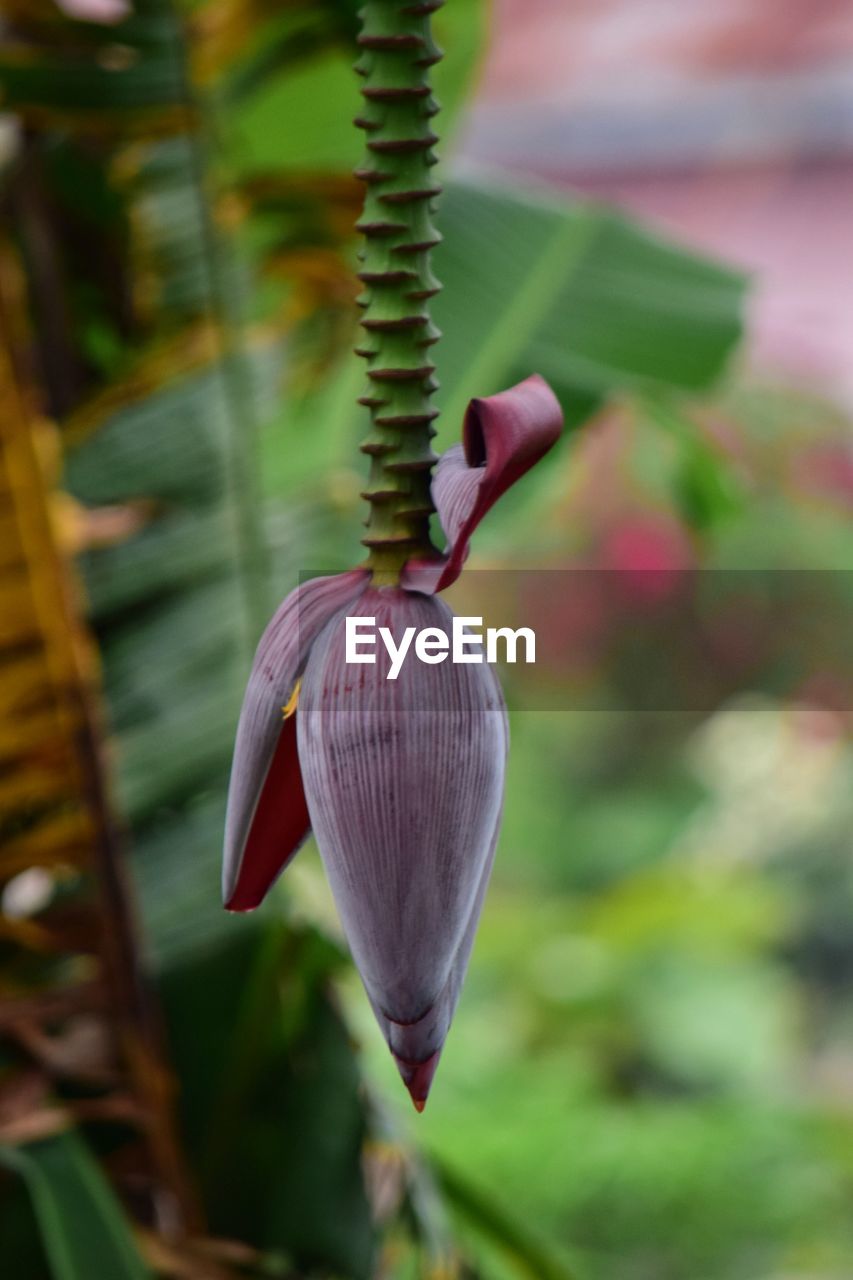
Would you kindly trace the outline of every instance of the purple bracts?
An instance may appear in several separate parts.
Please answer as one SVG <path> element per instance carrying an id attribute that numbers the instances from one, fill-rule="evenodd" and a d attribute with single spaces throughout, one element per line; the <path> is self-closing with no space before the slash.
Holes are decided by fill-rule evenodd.
<path id="1" fill-rule="evenodd" d="M 411 657 L 393 680 L 386 679 L 389 655 L 377 647 L 375 664 L 346 663 L 346 617 L 374 617 L 376 628 L 388 627 L 398 645 L 405 628 L 452 630 L 452 611 L 434 594 L 459 577 L 475 527 L 497 499 L 553 446 L 563 426 L 560 406 L 545 382 L 536 376 L 499 395 L 470 402 L 462 442 L 439 459 L 432 494 L 448 540 L 444 554 L 431 560 L 409 561 L 399 586 L 374 586 L 367 568 L 304 583 L 284 601 L 264 633 L 254 660 L 238 728 L 228 799 L 223 876 L 224 904 L 233 911 L 253 910 L 313 828 L 347 938 L 378 1021 L 418 1111 L 423 1109 L 461 988 L 489 878 L 500 826 L 508 735 L 504 700 L 493 670 L 486 664 L 425 663 Z"/>

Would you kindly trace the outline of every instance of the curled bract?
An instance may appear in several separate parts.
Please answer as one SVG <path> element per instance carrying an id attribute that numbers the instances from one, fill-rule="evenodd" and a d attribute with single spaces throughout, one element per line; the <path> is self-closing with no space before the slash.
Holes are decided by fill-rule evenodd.
<path id="1" fill-rule="evenodd" d="M 487 398 L 470 400 L 463 424 L 462 443 L 452 447 L 439 457 L 432 483 L 432 496 L 448 543 L 443 558 L 431 561 L 409 561 L 402 585 L 424 592 L 440 591 L 455 582 L 462 570 L 473 532 L 497 500 L 552 448 L 564 428 L 562 409 L 550 386 L 539 376 L 534 375 L 509 390 Z"/>

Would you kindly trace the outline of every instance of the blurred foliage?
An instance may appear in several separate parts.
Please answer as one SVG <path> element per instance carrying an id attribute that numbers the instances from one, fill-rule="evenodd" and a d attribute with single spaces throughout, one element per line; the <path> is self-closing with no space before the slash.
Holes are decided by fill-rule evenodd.
<path id="1" fill-rule="evenodd" d="M 697 713 L 639 713 L 613 699 L 613 711 L 517 711 L 513 718 L 513 752 L 501 857 L 460 1019 L 444 1058 L 442 1088 L 432 1101 L 428 1145 L 512 1214 L 567 1242 L 578 1274 L 605 1277 L 841 1277 L 849 1267 L 851 1021 L 849 851 L 853 822 L 849 686 L 830 678 L 788 705 L 755 695 Z M 539 513 L 527 546 L 550 545 L 542 526 L 571 531 L 576 564 L 614 564 L 614 552 L 652 546 L 665 567 L 675 552 L 706 568 L 783 566 L 819 583 L 821 607 L 830 618 L 833 593 L 846 600 L 849 572 L 827 572 L 850 556 L 850 494 L 839 461 L 850 456 L 849 423 L 836 409 L 800 392 L 742 385 L 682 409 L 693 430 L 722 459 L 741 497 L 710 525 L 689 526 L 662 445 L 644 405 L 602 414 L 574 451 L 572 484 Z M 606 633 L 596 638 L 594 680 L 619 690 L 619 651 Z M 832 633 L 810 654 L 817 678 L 836 647 Z M 497 538 L 489 559 L 499 564 L 514 548 Z M 490 1275 L 511 1276 L 492 1257 Z M 678 662 L 668 649 L 657 661 Z"/>
<path id="2" fill-rule="evenodd" d="M 495 884 L 440 1082 L 416 1135 L 346 959 L 314 850 L 304 851 L 269 905 L 251 919 L 227 918 L 218 905 L 220 834 L 233 728 L 250 651 L 270 606 L 301 570 L 351 564 L 357 545 L 358 362 L 350 358 L 358 140 L 353 130 L 355 5 L 347 1 L 141 0 L 118 26 L 69 21 L 47 0 L 4 0 L 1 69 L 10 132 L 2 178 L 5 247 L 0 266 L 17 391 L 60 425 L 70 502 L 38 492 L 61 528 L 0 582 L 4 602 L 45 557 L 77 548 L 109 716 L 116 806 L 128 826 L 147 962 L 161 1007 L 169 1055 L 146 1064 L 178 1089 L 174 1121 L 163 1089 L 142 1194 L 140 1156 L 122 1157 L 128 1115 L 94 1118 L 78 1105 L 93 1089 L 41 1062 L 43 1091 L 28 1101 L 34 1046 L 4 1047 L 0 1083 L 17 1115 L 78 1118 L 78 1131 L 6 1131 L 5 1161 L 21 1175 L 0 1187 L 0 1245 L 24 1280 L 87 1274 L 351 1278 L 685 1280 L 837 1280 L 849 1270 L 850 909 L 851 758 L 844 707 L 808 713 L 764 700 L 687 715 L 516 711 L 506 821 Z M 442 446 L 455 439 L 465 403 L 537 368 L 555 384 L 573 430 L 569 444 L 512 496 L 480 544 L 487 563 L 596 564 L 633 571 L 637 563 L 728 566 L 845 567 L 849 560 L 849 424 L 820 401 L 723 375 L 740 335 L 744 281 L 593 203 L 473 177 L 449 179 L 441 208 Z M 32 936 L 57 904 L 57 887 L 10 932 L 7 894 L 21 869 L 4 843 L 2 998 L 56 1000 L 82 966 L 33 963 Z M 447 130 L 468 89 L 487 21 L 481 3 L 459 0 L 435 16 L 448 56 L 436 74 Z M 200 1205 L 197 1219 L 161 1149 L 174 1124 Z M 595 680 L 618 691 L 624 651 L 603 632 Z M 138 1105 L 142 1080 L 115 1049 L 121 1095 Z M 31 806 L 32 862 L 49 831 Z"/>
<path id="3" fill-rule="evenodd" d="M 64 1133 L 22 1145 L 0 1147 L 0 1160 L 22 1176 L 29 1188 L 53 1274 L 60 1280 L 84 1280 L 94 1273 L 122 1280 L 144 1280 L 150 1273 L 143 1263 L 131 1237 L 127 1221 L 100 1170 L 83 1144 L 73 1133 Z"/>

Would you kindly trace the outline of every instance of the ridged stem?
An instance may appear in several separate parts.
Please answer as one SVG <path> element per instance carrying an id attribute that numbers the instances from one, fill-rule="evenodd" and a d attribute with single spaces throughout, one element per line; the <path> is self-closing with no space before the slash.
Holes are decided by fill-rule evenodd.
<path id="1" fill-rule="evenodd" d="M 368 0 L 362 11 L 361 57 L 355 69 L 363 78 L 364 109 L 355 123 L 367 133 L 365 160 L 356 174 L 367 184 L 363 216 L 357 227 L 365 235 L 359 277 L 365 288 L 359 300 L 365 337 L 358 351 L 368 362 L 368 387 L 359 402 L 371 410 L 371 430 L 360 449 L 371 458 L 368 486 L 363 494 L 370 506 L 367 530 L 368 563 L 378 584 L 395 582 L 409 557 L 435 554 L 429 539 L 429 519 L 434 509 L 430 493 L 431 472 L 435 459 L 431 446 L 437 412 L 431 401 L 436 385 L 430 350 L 441 334 L 431 323 L 429 301 L 440 289 L 430 269 L 431 250 L 440 239 L 431 221 L 434 200 L 441 190 L 432 178 L 436 137 L 430 124 L 438 109 L 430 90 L 429 70 L 442 56 L 431 36 L 431 15 L 443 1 Z"/>

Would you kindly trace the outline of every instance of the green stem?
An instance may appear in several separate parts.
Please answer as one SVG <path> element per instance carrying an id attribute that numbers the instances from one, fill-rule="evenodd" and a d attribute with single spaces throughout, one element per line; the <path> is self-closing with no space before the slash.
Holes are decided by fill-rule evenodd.
<path id="1" fill-rule="evenodd" d="M 430 445 L 437 411 L 431 403 L 436 386 L 430 349 L 440 336 L 430 319 L 429 301 L 440 289 L 430 270 L 430 252 L 440 239 L 431 221 L 433 202 L 441 190 L 432 178 L 434 134 L 430 124 L 438 108 L 430 92 L 429 70 L 442 56 L 431 37 L 431 16 L 443 0 L 367 0 L 362 12 L 361 57 L 355 69 L 364 79 L 365 109 L 355 122 L 367 132 L 366 159 L 357 174 L 367 185 L 363 217 L 357 226 L 365 234 L 359 277 L 366 287 L 360 300 L 366 337 L 357 352 L 368 361 L 368 388 L 359 401 L 370 409 L 372 427 L 360 449 L 371 458 L 368 486 L 363 495 L 371 506 L 367 526 L 368 564 L 377 583 L 396 583 L 409 557 L 436 555 L 429 538 L 429 519 L 434 510 L 429 488 L 435 456 Z"/>

